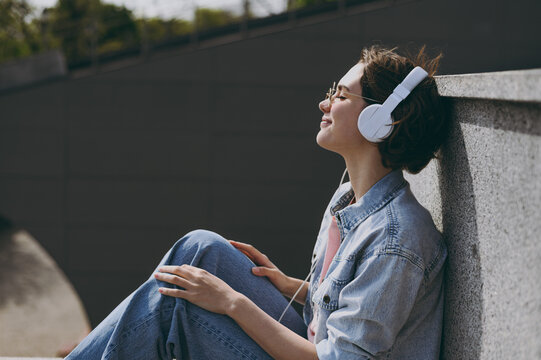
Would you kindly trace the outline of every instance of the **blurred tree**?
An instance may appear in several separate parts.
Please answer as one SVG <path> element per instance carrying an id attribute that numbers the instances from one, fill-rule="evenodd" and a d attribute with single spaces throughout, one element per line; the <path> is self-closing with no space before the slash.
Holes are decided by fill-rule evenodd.
<path id="1" fill-rule="evenodd" d="M 215 27 L 223 26 L 235 22 L 239 22 L 241 18 L 228 11 L 219 9 L 201 8 L 197 8 L 195 12 L 195 20 L 196 24 L 198 30 L 203 30 Z"/>
<path id="2" fill-rule="evenodd" d="M 40 38 L 40 33 L 39 28 L 35 24 L 27 22 L 33 11 L 32 7 L 22 0 L 0 0 L 0 61 L 26 56 L 41 50 L 43 47 Z"/>
<path id="3" fill-rule="evenodd" d="M 24 0 L 0 0 L 0 61 L 12 58 L 26 56 L 46 49 L 61 48 L 69 65 L 87 61 L 89 59 L 96 61 L 100 55 L 125 49 L 142 48 L 144 52 L 154 43 L 159 43 L 192 32 L 194 28 L 194 23 L 181 19 L 174 19 L 146 18 L 136 19 L 131 10 L 124 7 L 102 2 L 102 0 L 58 0 L 54 6 L 44 9 L 39 17 L 32 17 L 34 9 Z M 244 0 L 244 13 L 238 16 L 229 11 L 219 9 L 197 8 L 194 15 L 198 30 L 203 30 L 236 22 L 241 22 L 243 18 L 250 19 L 255 17 L 250 8 L 250 3 Z M 303 2 L 326 1 L 324 0 L 296 0 Z"/>
<path id="4" fill-rule="evenodd" d="M 124 7 L 120 7 L 110 4 L 102 4 L 98 9 L 97 15 L 98 23 L 98 33 L 97 37 L 98 47 L 98 53 L 100 54 L 128 47 L 134 47 L 138 46 L 140 38 L 137 25 L 132 12 Z"/>
<path id="5" fill-rule="evenodd" d="M 98 0 L 59 0 L 55 7 L 49 9 L 51 13 L 49 18 L 51 30 L 55 37 L 60 39 L 61 46 L 69 63 L 75 62 L 92 57 L 96 57 L 101 54 L 126 48 L 138 46 L 139 42 L 139 31 L 132 12 L 124 7 L 111 4 L 105 4 Z"/>
<path id="6" fill-rule="evenodd" d="M 146 33 L 146 40 L 151 44 L 162 42 L 183 35 L 190 33 L 192 30 L 192 24 L 190 21 L 179 19 L 174 19 L 166 20 L 158 18 L 143 18 L 136 20 L 141 38 L 145 37 L 142 35 Z"/>
<path id="7" fill-rule="evenodd" d="M 317 5 L 325 3 L 335 2 L 338 0 L 288 0 L 287 5 L 287 11 L 288 11 L 304 7 Z"/>
<path id="8" fill-rule="evenodd" d="M 53 35 L 59 39 L 61 47 L 69 63 L 70 62 L 80 60 L 86 57 L 90 56 L 92 43 L 96 44 L 95 37 L 92 40 L 92 35 L 96 35 L 97 26 L 95 20 L 95 10 L 96 4 L 100 0 L 59 0 L 55 6 L 49 9 L 50 15 L 47 20 L 49 21 L 49 27 Z"/>
<path id="9" fill-rule="evenodd" d="M 41 16 L 36 18 L 32 19 L 32 23 L 39 31 L 41 35 L 41 41 L 43 46 L 46 50 L 54 48 L 60 48 L 61 46 L 60 40 L 54 36 L 51 30 L 51 20 L 52 12 L 50 8 L 47 8 L 42 11 Z"/>

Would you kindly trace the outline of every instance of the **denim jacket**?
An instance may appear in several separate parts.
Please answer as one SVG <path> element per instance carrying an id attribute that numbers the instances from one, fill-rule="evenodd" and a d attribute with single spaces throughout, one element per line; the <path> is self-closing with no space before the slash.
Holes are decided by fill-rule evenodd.
<path id="1" fill-rule="evenodd" d="M 443 274 L 447 251 L 440 232 L 436 228 L 429 212 L 416 200 L 401 170 L 394 170 L 378 181 L 355 203 L 348 206 L 354 194 L 350 182 L 342 184 L 334 194 L 325 212 L 312 257 L 312 264 L 315 268 L 304 307 L 304 320 L 307 325 L 314 319 L 317 330 L 315 340 L 318 356 L 320 360 L 341 359 L 412 359 L 425 360 L 438 358 L 442 328 L 443 306 Z M 319 285 L 319 278 L 326 248 L 327 233 L 334 214 L 337 220 L 341 243 L 323 281 Z"/>

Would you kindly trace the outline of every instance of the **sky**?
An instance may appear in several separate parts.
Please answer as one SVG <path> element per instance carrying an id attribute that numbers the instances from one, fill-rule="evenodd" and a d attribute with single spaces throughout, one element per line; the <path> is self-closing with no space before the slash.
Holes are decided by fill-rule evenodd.
<path id="1" fill-rule="evenodd" d="M 101 0 L 105 3 L 110 3 L 118 5 L 123 5 L 127 8 L 132 10 L 137 17 L 160 17 L 165 19 L 178 18 L 192 20 L 195 7 L 203 7 L 218 8 L 231 11 L 237 14 L 241 14 L 243 0 Z M 287 0 L 250 0 L 252 12 L 258 16 L 265 16 L 274 13 L 281 13 L 285 8 Z M 42 8 L 54 6 L 58 0 L 27 0 L 27 2 L 35 7 L 40 13 Z"/>

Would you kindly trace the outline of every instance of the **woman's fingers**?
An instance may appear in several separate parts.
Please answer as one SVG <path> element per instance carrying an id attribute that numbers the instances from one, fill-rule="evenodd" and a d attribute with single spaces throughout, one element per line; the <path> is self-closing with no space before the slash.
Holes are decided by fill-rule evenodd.
<path id="1" fill-rule="evenodd" d="M 249 244 L 240 243 L 232 240 L 228 240 L 230 243 L 232 245 L 238 250 L 245 254 L 249 259 L 255 263 L 257 263 L 256 260 L 256 259 L 248 250 L 247 245 Z"/>
<path id="2" fill-rule="evenodd" d="M 269 278 L 272 281 L 278 280 L 278 276 L 282 273 L 276 268 L 260 267 L 253 267 L 252 270 L 253 273 L 258 276 L 265 276 Z"/>
<path id="3" fill-rule="evenodd" d="M 253 267 L 252 270 L 253 273 L 258 276 L 266 276 L 268 277 L 273 275 L 273 270 L 265 267 Z"/>
<path id="4" fill-rule="evenodd" d="M 205 270 L 190 265 L 184 264 L 179 266 L 171 265 L 167 265 L 161 266 L 158 270 L 158 272 L 154 274 L 156 279 L 186 288 L 190 286 L 193 283 L 189 280 L 196 280 Z"/>
<path id="5" fill-rule="evenodd" d="M 262 265 L 270 267 L 274 267 L 274 264 L 269 260 L 267 256 L 263 254 L 258 250 L 254 247 L 252 245 L 235 241 L 229 240 L 229 241 L 234 247 L 238 249 L 244 253 L 255 263 L 259 265 Z"/>
<path id="6" fill-rule="evenodd" d="M 175 289 L 164 287 L 160 287 L 159 290 L 160 293 L 168 296 L 172 296 L 174 297 L 186 299 L 188 298 L 188 294 L 186 290 Z"/>
<path id="7" fill-rule="evenodd" d="M 245 254 L 251 261 L 255 263 L 255 258 L 246 250 L 241 246 L 237 246 L 242 243 L 238 243 L 238 242 L 232 240 L 228 240 L 228 242 L 232 245 L 238 250 Z"/>
<path id="8" fill-rule="evenodd" d="M 159 272 L 155 273 L 154 277 L 158 280 L 178 286 L 183 289 L 178 289 L 165 287 L 161 287 L 158 289 L 160 293 L 164 295 L 171 296 L 179 298 L 188 299 L 189 296 L 188 289 L 192 287 L 193 285 L 187 278 L 192 275 L 191 270 L 189 265 L 183 265 L 179 266 L 163 266 L 158 269 Z"/>
<path id="9" fill-rule="evenodd" d="M 184 264 L 179 266 L 174 266 L 166 265 L 160 267 L 155 275 L 156 279 L 171 283 L 183 287 L 183 289 L 174 289 L 166 287 L 162 287 L 158 289 L 161 294 L 184 299 L 205 309 L 214 312 L 225 314 L 231 306 L 231 303 L 237 295 L 236 291 L 231 288 L 228 284 L 216 276 L 203 269 Z"/>
<path id="10" fill-rule="evenodd" d="M 198 270 L 202 270 L 195 267 L 185 264 L 179 266 L 177 265 L 164 265 L 159 267 L 157 271 L 164 273 L 169 273 L 184 277 L 185 278 L 189 278 L 193 276 Z"/>
<path id="11" fill-rule="evenodd" d="M 237 249 L 246 255 L 251 261 L 255 263 L 255 259 L 251 254 L 244 250 L 240 249 Z"/>
<path id="12" fill-rule="evenodd" d="M 188 280 L 180 276 L 164 273 L 155 273 L 155 278 L 161 281 L 180 286 L 180 287 L 185 288 L 189 287 L 191 284 Z"/>
<path id="13" fill-rule="evenodd" d="M 276 268 L 260 267 L 253 267 L 252 272 L 254 275 L 262 277 L 263 276 L 267 277 L 274 285 L 278 290 L 284 294 L 287 294 L 288 282 L 288 277 L 283 274 L 280 270 Z"/>

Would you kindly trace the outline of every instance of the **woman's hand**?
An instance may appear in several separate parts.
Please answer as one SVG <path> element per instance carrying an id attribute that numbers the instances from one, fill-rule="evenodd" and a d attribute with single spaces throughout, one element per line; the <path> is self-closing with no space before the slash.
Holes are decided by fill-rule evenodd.
<path id="1" fill-rule="evenodd" d="M 155 274 L 156 279 L 179 286 L 183 289 L 168 288 L 164 287 L 158 288 L 161 294 L 184 299 L 206 310 L 216 313 L 223 314 L 227 314 L 240 294 L 231 288 L 227 283 L 203 269 L 185 264 L 180 266 L 161 266 Z"/>
<path id="2" fill-rule="evenodd" d="M 282 294 L 291 297 L 293 294 L 292 283 L 291 278 L 286 275 L 281 271 L 270 261 L 268 257 L 251 245 L 231 240 L 228 240 L 233 246 L 242 252 L 259 267 L 253 267 L 252 270 L 253 274 L 260 276 L 266 276 Z"/>

